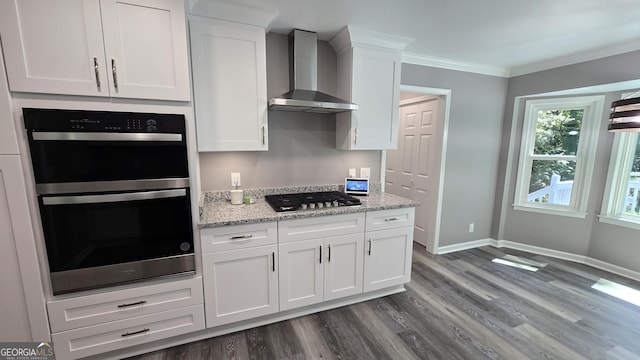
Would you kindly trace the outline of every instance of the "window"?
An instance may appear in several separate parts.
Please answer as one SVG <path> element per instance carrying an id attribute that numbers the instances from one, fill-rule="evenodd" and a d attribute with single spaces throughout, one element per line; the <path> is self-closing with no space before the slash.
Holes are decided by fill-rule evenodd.
<path id="1" fill-rule="evenodd" d="M 615 134 L 611 157 L 604 202 L 600 219 L 601 221 L 640 229 L 640 137 L 637 133 L 624 132 Z"/>
<path id="2" fill-rule="evenodd" d="M 585 218 L 586 205 L 595 156 L 598 133 L 603 114 L 603 96 L 591 96 L 586 97 L 534 100 L 526 101 L 514 208 L 518 210 L 526 210 Z"/>

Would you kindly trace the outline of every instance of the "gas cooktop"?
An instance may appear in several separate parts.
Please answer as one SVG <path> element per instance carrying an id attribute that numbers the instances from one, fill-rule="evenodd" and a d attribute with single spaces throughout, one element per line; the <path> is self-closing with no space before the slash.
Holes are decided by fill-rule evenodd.
<path id="1" fill-rule="evenodd" d="M 361 205 L 361 201 L 354 197 L 338 191 L 330 191 L 328 192 L 319 192 L 301 193 L 287 194 L 269 195 L 265 196 L 266 202 L 277 212 L 301 210 L 314 209 L 319 209 L 343 206 L 350 206 Z"/>

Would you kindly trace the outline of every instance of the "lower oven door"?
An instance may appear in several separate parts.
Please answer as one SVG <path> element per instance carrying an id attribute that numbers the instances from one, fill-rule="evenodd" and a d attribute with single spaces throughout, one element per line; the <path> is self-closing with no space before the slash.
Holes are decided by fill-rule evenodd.
<path id="1" fill-rule="evenodd" d="M 195 272 L 193 237 L 189 188 L 116 193 L 51 196 L 38 196 L 54 295 L 69 292 L 150 278 Z"/>

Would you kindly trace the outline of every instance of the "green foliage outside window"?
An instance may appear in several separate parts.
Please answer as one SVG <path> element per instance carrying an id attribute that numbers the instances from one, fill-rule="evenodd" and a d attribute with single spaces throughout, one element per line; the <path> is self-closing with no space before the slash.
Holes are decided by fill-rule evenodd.
<path id="1" fill-rule="evenodd" d="M 580 136 L 584 111 L 583 109 L 573 109 L 571 110 L 555 110 L 539 111 L 536 126 L 536 135 L 534 151 L 534 155 L 568 155 L 572 156 L 576 155 Z M 553 174 L 557 174 L 561 176 L 561 181 L 574 179 L 576 161 L 552 160 L 544 161 L 534 161 L 532 165 L 531 179 L 529 189 L 529 193 L 545 187 L 549 185 Z M 637 164 L 640 169 L 640 158 L 637 158 Z"/>

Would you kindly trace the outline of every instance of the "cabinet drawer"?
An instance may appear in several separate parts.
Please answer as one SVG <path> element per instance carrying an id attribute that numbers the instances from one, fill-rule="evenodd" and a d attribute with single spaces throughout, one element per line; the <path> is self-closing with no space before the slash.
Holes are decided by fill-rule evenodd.
<path id="1" fill-rule="evenodd" d="M 129 318 L 203 303 L 203 288 L 201 276 L 190 279 L 143 286 L 135 288 L 77 297 L 61 300 L 52 301 L 47 303 L 52 333 Z"/>
<path id="2" fill-rule="evenodd" d="M 372 231 L 396 228 L 414 225 L 414 220 L 415 208 L 411 207 L 406 208 L 394 209 L 367 212 L 366 219 L 366 231 Z"/>
<path id="3" fill-rule="evenodd" d="M 61 359 L 74 359 L 98 354 L 188 333 L 204 329 L 204 309 L 202 304 L 174 310 L 146 315 L 118 321 L 52 334 L 52 339 L 55 345 L 56 356 Z"/>
<path id="4" fill-rule="evenodd" d="M 262 223 L 221 227 L 217 228 L 209 228 L 201 230 L 201 235 L 202 253 L 208 253 L 232 250 L 265 245 L 276 244 L 278 239 L 276 222 L 271 222 L 267 223 Z"/>
<path id="5" fill-rule="evenodd" d="M 300 240 L 304 240 L 364 232 L 365 222 L 365 212 L 340 215 L 332 215 L 300 219 L 286 220 L 278 222 L 279 243 L 283 243 Z"/>

